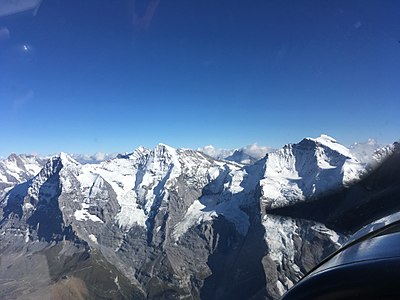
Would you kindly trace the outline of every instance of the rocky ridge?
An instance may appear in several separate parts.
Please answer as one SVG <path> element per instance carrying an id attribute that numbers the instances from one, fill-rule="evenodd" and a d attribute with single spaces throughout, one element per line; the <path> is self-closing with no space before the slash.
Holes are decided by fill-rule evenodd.
<path id="1" fill-rule="evenodd" d="M 154 149 L 140 148 L 131 153 L 97 164 L 81 164 L 64 153 L 49 159 L 37 175 L 5 192 L 1 202 L 0 244 L 3 252 L 11 249 L 41 254 L 50 245 L 63 245 L 57 255 L 64 258 L 63 247 L 70 247 L 72 256 L 82 252 L 96 257 L 114 267 L 115 274 L 129 283 L 122 293 L 126 299 L 133 295 L 155 299 L 198 298 L 209 299 L 278 298 L 309 269 L 330 252 L 338 248 L 345 239 L 344 235 L 329 229 L 322 223 L 267 214 L 269 209 L 288 206 L 322 197 L 330 192 L 358 181 L 365 175 L 366 167 L 352 155 L 350 151 L 327 135 L 315 139 L 307 138 L 296 144 L 289 144 L 249 166 L 223 160 L 216 160 L 198 151 L 172 148 L 161 143 Z M 74 268 L 80 268 L 82 261 L 78 260 Z M 118 291 L 118 283 L 111 284 Z"/>

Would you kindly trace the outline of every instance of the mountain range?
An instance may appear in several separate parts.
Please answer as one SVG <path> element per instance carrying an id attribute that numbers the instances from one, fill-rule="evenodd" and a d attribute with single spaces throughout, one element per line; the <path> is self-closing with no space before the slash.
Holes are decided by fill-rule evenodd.
<path id="1" fill-rule="evenodd" d="M 153 149 L 139 148 L 131 153 L 121 154 L 100 162 L 83 164 L 64 152 L 44 160 L 35 156 L 11 155 L 0 163 L 0 298 L 37 299 L 49 298 L 86 299 L 277 299 L 307 272 L 327 255 L 340 247 L 353 232 L 373 219 L 374 215 L 366 216 L 372 205 L 387 196 L 387 213 L 400 208 L 393 204 L 398 194 L 399 149 L 398 142 L 383 148 L 372 146 L 366 151 L 348 149 L 326 134 L 316 138 L 306 138 L 295 144 L 287 144 L 282 149 L 268 151 L 260 160 L 240 150 L 221 158 L 215 158 L 201 151 L 173 148 L 161 143 Z M 345 222 L 353 212 L 357 212 L 352 220 Z"/>

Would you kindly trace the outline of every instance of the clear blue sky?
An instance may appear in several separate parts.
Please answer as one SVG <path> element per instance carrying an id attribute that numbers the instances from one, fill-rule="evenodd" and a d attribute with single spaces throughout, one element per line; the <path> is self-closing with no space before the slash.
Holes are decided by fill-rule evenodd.
<path id="1" fill-rule="evenodd" d="M 400 2 L 396 0 L 355 1 L 215 0 L 160 0 L 147 30 L 132 23 L 132 1 L 80 0 L 44 0 L 36 16 L 25 14 L 0 18 L 0 97 L 1 119 L 0 156 L 7 156 L 10 152 L 25 153 L 37 152 L 44 154 L 62 151 L 80 153 L 129 151 L 140 145 L 151 147 L 161 141 L 176 147 L 199 147 L 208 144 L 226 148 L 242 146 L 253 142 L 276 147 L 289 142 L 295 142 L 306 136 L 317 136 L 324 132 L 347 144 L 372 137 L 385 144 L 400 139 Z M 143 16 L 147 1 L 137 0 L 135 10 L 138 17 Z"/>

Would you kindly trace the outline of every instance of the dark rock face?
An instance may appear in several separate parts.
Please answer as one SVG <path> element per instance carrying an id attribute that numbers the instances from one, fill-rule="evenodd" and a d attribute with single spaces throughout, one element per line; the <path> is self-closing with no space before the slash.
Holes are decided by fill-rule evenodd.
<path id="1" fill-rule="evenodd" d="M 249 233 L 244 237 L 237 235 L 234 227 L 222 218 L 214 221 L 212 229 L 213 240 L 217 240 L 215 251 L 209 256 L 207 264 L 213 274 L 205 279 L 201 292 L 201 299 L 244 299 L 254 297 L 259 297 L 265 294 L 266 279 L 262 260 L 266 253 L 266 244 L 264 240 L 265 231 L 261 223 L 259 211 L 247 212 L 254 216 L 249 229 Z"/>

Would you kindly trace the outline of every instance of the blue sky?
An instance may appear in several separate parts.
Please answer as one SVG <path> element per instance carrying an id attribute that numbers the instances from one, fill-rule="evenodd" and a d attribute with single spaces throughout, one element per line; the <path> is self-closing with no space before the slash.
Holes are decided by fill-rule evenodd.
<path id="1" fill-rule="evenodd" d="M 140 145 L 151 147 L 160 142 L 177 147 L 199 147 L 209 144 L 226 148 L 237 147 L 256 142 L 278 148 L 287 142 L 296 142 L 306 136 L 317 136 L 325 132 L 345 144 L 373 138 L 384 144 L 399 139 L 400 79 L 400 1 L 309 1 L 257 0 L 251 1 L 223 0 L 160 0 L 146 30 L 132 23 L 132 1 L 81 0 L 63 1 L 44 0 L 35 17 L 27 13 L 0 18 L 0 156 L 7 156 L 10 152 L 47 154 L 61 151 L 77 153 L 112 152 L 130 151 Z M 135 13 L 141 17 L 148 1 L 136 0 Z"/>

